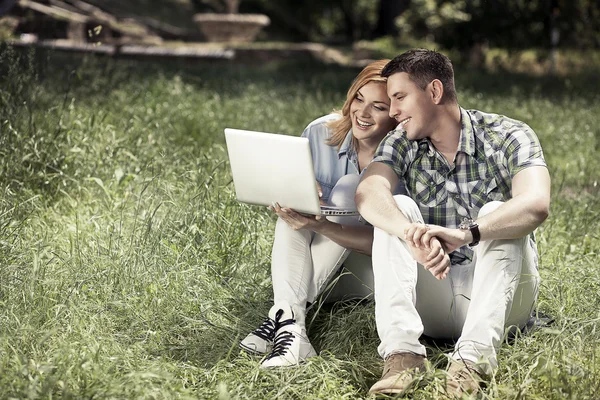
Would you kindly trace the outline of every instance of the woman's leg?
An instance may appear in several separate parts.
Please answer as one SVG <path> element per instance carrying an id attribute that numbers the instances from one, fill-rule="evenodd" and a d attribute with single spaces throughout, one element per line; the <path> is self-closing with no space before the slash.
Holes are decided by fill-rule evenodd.
<path id="1" fill-rule="evenodd" d="M 349 251 L 324 236 L 305 230 L 295 230 L 288 226 L 283 220 L 279 219 L 276 224 L 271 267 L 274 296 L 274 305 L 269 312 L 269 316 L 261 326 L 242 341 L 241 346 L 247 349 L 266 349 L 269 341 L 276 341 L 273 351 L 262 364 L 267 367 L 297 363 L 314 354 L 305 332 L 306 303 L 314 300 L 322 288 L 348 255 Z M 353 200 L 358 180 L 358 176 L 340 180 L 331 192 L 330 199 L 331 205 L 347 206 L 350 198 L 354 206 Z M 278 353 L 277 336 L 286 332 L 293 336 L 283 354 Z M 346 217 L 334 221 L 340 223 L 357 223 L 358 217 Z"/>
<path id="2" fill-rule="evenodd" d="M 295 230 L 288 226 L 282 219 L 278 219 L 275 230 L 275 237 L 272 252 L 271 270 L 275 305 L 289 305 L 294 311 L 298 323 L 304 326 L 305 310 L 313 275 L 313 263 L 311 253 L 311 243 L 315 234 L 307 230 Z"/>
<path id="3" fill-rule="evenodd" d="M 274 297 L 274 304 L 271 308 L 267 317 L 258 328 L 249 334 L 240 342 L 240 346 L 250 352 L 262 354 L 270 353 L 263 366 L 272 366 L 294 364 L 315 353 L 305 333 L 305 322 L 307 291 L 312 277 L 312 262 L 310 252 L 310 245 L 314 234 L 306 230 L 295 230 L 288 226 L 282 219 L 278 219 L 275 228 L 275 238 L 272 250 L 272 260 L 271 267 Z M 297 338 L 292 359 L 281 357 L 272 356 L 277 349 L 276 338 L 278 331 L 282 325 L 288 329 L 292 328 L 295 332 L 292 334 Z"/>
<path id="4" fill-rule="evenodd" d="M 313 267 L 313 277 L 310 283 L 307 300 L 312 304 L 317 297 L 327 286 L 332 280 L 344 262 L 351 253 L 351 251 L 339 245 L 323 235 L 315 234 L 311 246 L 311 255 Z M 347 175 L 339 179 L 330 195 L 329 204 L 336 207 L 355 208 L 354 197 L 356 192 L 356 188 L 360 179 L 358 175 Z M 358 225 L 362 224 L 359 217 L 355 216 L 329 216 L 327 220 L 346 225 Z M 366 267 L 370 267 L 370 263 Z"/>
<path id="5" fill-rule="evenodd" d="M 272 276 L 275 303 L 269 313 L 269 318 L 273 319 L 275 328 L 273 349 L 269 355 L 262 363 L 262 367 L 271 367 L 297 364 L 316 354 L 307 336 L 305 328 L 306 308 L 307 301 L 312 302 L 324 284 L 339 267 L 348 254 L 347 250 L 324 236 L 304 230 L 294 230 L 278 219 L 272 256 Z M 343 205 L 347 198 L 353 199 L 358 181 L 357 177 L 353 179 L 341 179 L 331 191 L 330 202 L 334 205 Z M 344 223 L 342 219 L 335 222 Z"/>
<path id="6" fill-rule="evenodd" d="M 373 299 L 373 294 L 374 282 L 372 265 L 370 256 L 351 251 L 343 264 L 343 268 L 337 272 L 323 290 L 323 301 L 327 303 L 344 300 L 357 299 Z"/>

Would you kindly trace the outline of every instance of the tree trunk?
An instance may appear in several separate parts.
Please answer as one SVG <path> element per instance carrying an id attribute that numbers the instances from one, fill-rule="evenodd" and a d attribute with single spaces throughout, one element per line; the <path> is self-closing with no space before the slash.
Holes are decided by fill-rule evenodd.
<path id="1" fill-rule="evenodd" d="M 377 23 L 372 36 L 375 38 L 388 35 L 398 35 L 399 30 L 395 22 L 396 18 L 399 16 L 410 7 L 411 0 L 380 0 L 379 5 Z"/>

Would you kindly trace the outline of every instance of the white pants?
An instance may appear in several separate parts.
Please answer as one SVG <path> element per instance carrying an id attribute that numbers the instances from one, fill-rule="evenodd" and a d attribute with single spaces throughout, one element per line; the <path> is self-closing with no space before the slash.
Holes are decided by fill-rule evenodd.
<path id="1" fill-rule="evenodd" d="M 473 261 L 463 265 L 453 265 L 447 278 L 440 281 L 415 261 L 405 242 L 375 227 L 373 253 L 373 266 L 375 281 L 376 322 L 381 343 L 378 349 L 380 355 L 385 359 L 389 354 L 408 351 L 425 355 L 425 349 L 418 339 L 424 333 L 433 338 L 458 339 L 453 355 L 454 359 L 461 359 L 479 363 L 484 373 L 490 373 L 497 367 L 496 350 L 501 342 L 506 327 L 524 327 L 531 315 L 537 298 L 539 279 L 535 246 L 528 236 L 520 239 L 485 241 L 474 247 L 475 253 Z M 399 208 L 411 222 L 424 222 L 418 207 L 410 197 L 400 195 L 394 197 Z M 498 208 L 503 202 L 494 201 L 483 206 L 479 213 L 480 217 Z"/>
<path id="2" fill-rule="evenodd" d="M 328 297 L 328 301 L 344 298 L 363 298 L 372 294 L 373 278 L 370 257 L 350 251 L 324 236 L 305 229 L 295 230 L 290 227 L 282 220 L 278 219 L 275 230 L 275 238 L 272 251 L 272 262 L 271 266 L 275 304 L 285 303 L 293 306 L 297 322 L 303 324 L 307 302 L 313 302 L 332 279 L 343 263 L 349 272 L 340 276 Z M 354 198 L 359 179 L 359 175 L 346 175 L 337 182 L 330 195 L 329 204 L 342 207 L 355 207 Z M 359 216 L 347 216 L 343 217 L 326 217 L 331 221 L 348 225 L 360 225 Z"/>

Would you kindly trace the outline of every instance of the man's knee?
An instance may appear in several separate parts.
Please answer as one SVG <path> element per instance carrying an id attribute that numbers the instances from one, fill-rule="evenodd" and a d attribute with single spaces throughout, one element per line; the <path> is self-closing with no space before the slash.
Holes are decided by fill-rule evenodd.
<path id="1" fill-rule="evenodd" d="M 485 204 L 484 205 L 480 210 L 478 215 L 478 219 L 486 215 L 491 213 L 500 207 L 500 206 L 505 203 L 501 201 L 492 201 Z"/>
<path id="2" fill-rule="evenodd" d="M 419 208 L 416 202 L 411 198 L 405 195 L 394 195 L 393 197 L 399 209 L 405 216 L 411 222 L 421 222 L 423 221 L 421 213 Z"/>

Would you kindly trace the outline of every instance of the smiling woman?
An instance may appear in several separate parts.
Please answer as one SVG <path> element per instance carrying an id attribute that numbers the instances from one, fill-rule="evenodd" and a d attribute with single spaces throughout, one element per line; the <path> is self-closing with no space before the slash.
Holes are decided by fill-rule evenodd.
<path id="1" fill-rule="evenodd" d="M 299 364 L 316 353 L 307 336 L 305 322 L 307 303 L 312 303 L 328 284 L 343 263 L 356 266 L 351 275 L 340 278 L 328 299 L 369 297 L 372 293 L 372 271 L 369 257 L 373 240 L 373 228 L 363 224 L 358 217 L 319 217 L 303 215 L 275 204 L 271 209 L 279 218 L 276 226 L 271 269 L 273 282 L 274 304 L 265 320 L 240 343 L 241 347 L 250 352 L 268 355 L 262 362 L 262 367 L 270 367 Z M 315 173 L 322 203 L 354 209 L 354 197 L 360 174 L 370 162 L 381 140 L 397 123 L 388 115 L 389 101 L 386 92 L 386 79 L 379 74 L 389 60 L 379 60 L 365 67 L 352 83 L 341 111 L 319 118 L 308 125 L 301 136 L 309 138 Z"/>

